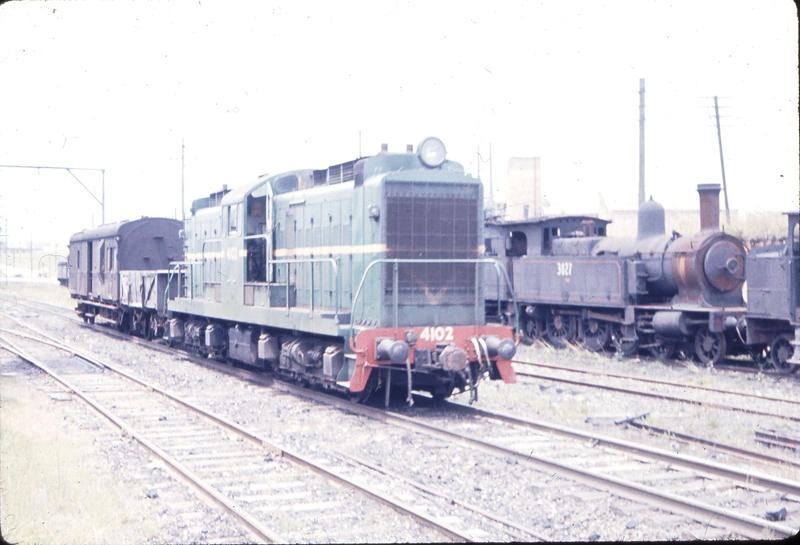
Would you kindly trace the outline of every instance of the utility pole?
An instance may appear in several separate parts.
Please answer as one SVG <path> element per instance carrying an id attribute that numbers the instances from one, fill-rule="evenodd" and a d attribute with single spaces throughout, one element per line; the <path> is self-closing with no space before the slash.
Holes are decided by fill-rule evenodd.
<path id="1" fill-rule="evenodd" d="M 182 149 L 181 164 L 182 168 L 181 175 L 181 198 L 182 218 L 182 222 L 186 223 L 185 222 L 185 211 L 184 180 L 184 141 L 182 138 Z"/>
<path id="2" fill-rule="evenodd" d="M 8 220 L 6 217 L 5 222 L 5 228 L 3 231 L 3 235 L 5 239 L 5 272 L 6 288 L 8 285 L 9 270 L 8 263 L 9 241 L 8 228 Z"/>
<path id="3" fill-rule="evenodd" d="M 640 77 L 639 104 L 639 190 L 639 194 L 638 199 L 639 205 L 643 204 L 646 200 L 645 195 L 645 134 L 644 130 L 645 120 L 645 80 Z"/>
<path id="4" fill-rule="evenodd" d="M 492 216 L 494 216 L 493 186 L 493 174 L 492 151 L 492 146 L 490 142 L 489 147 L 489 201 L 490 207 L 492 211 Z"/>
<path id="5" fill-rule="evenodd" d="M 730 223 L 730 214 L 727 189 L 723 155 L 723 151 L 721 137 L 721 133 L 719 116 L 718 97 L 714 95 L 714 106 L 715 110 L 716 126 L 718 138 L 719 151 L 724 195 L 725 199 L 726 220 L 729 225 Z"/>

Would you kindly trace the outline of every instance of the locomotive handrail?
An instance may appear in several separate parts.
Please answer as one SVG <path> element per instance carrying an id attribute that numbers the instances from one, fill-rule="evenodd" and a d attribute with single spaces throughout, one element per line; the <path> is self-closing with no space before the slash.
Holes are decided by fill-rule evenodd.
<path id="1" fill-rule="evenodd" d="M 164 297 L 164 315 L 168 312 L 169 293 L 170 289 L 171 281 L 175 273 L 179 273 L 182 266 L 202 265 L 203 261 L 180 261 L 178 262 L 171 262 L 168 267 L 168 274 Z M 180 284 L 178 284 L 178 294 L 180 294 Z"/>
<path id="2" fill-rule="evenodd" d="M 290 307 L 289 292 L 289 265 L 293 263 L 318 263 L 329 262 L 333 268 L 335 291 L 336 293 L 334 307 L 334 317 L 338 319 L 338 314 L 341 296 L 340 291 L 338 277 L 338 266 L 337 259 L 329 258 L 289 258 L 269 261 L 270 264 L 286 264 L 286 305 L 287 314 L 288 316 Z M 311 273 L 310 300 L 310 312 L 313 316 L 314 308 L 314 275 L 312 266 Z"/>
<path id="3" fill-rule="evenodd" d="M 498 308 L 500 308 L 501 298 L 500 285 L 501 273 L 510 292 L 514 308 L 516 333 L 519 334 L 519 324 L 518 307 L 515 294 L 505 267 L 497 260 L 490 258 L 462 259 L 391 259 L 384 258 L 371 261 L 365 269 L 353 298 L 350 315 L 349 339 L 352 347 L 356 346 L 353 335 L 355 311 L 357 303 L 368 273 L 373 266 L 380 263 L 393 263 L 393 287 L 392 292 L 394 319 L 394 328 L 398 328 L 398 264 L 403 263 L 413 264 L 418 263 L 470 263 L 476 265 L 476 287 L 478 282 L 477 266 L 484 264 L 494 264 L 498 285 Z M 479 310 L 483 304 L 483 299 L 476 289 L 475 295 L 476 323 Z"/>

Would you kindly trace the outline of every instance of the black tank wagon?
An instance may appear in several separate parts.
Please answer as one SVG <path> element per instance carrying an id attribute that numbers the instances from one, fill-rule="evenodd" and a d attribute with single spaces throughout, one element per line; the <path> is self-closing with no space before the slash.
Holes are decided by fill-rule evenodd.
<path id="1" fill-rule="evenodd" d="M 702 363 L 717 363 L 726 355 L 729 343 L 737 340 L 733 331 L 738 320 L 746 311 L 741 289 L 744 281 L 746 250 L 741 240 L 719 231 L 719 185 L 700 185 L 702 233 L 685 237 L 675 232 L 666 233 L 664 208 L 651 200 L 640 207 L 638 235 L 635 239 L 606 237 L 607 221 L 585 216 L 567 216 L 511 222 L 487 221 L 487 254 L 504 256 L 516 293 L 523 330 L 532 341 L 542 335 L 556 347 L 579 339 L 589 350 L 598 351 L 610 344 L 625 355 L 631 355 L 644 347 L 660 358 L 668 357 L 677 346 L 694 353 Z M 487 281 L 487 315 L 510 315 L 508 293 L 491 292 L 493 284 Z"/>
<path id="2" fill-rule="evenodd" d="M 138 220 L 108 224 L 79 232 L 70 238 L 68 284 L 71 296 L 78 301 L 76 311 L 86 322 L 94 322 L 96 315 L 116 322 L 120 329 L 149 337 L 163 335 L 166 322 L 164 311 L 167 282 L 167 272 L 170 262 L 180 260 L 183 254 L 183 241 L 179 235 L 183 223 L 173 219 L 144 217 Z"/>

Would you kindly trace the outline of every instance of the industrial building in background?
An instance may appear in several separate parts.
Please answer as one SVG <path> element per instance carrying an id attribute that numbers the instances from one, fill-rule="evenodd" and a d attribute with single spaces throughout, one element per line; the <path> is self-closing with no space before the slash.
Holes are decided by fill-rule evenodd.
<path id="1" fill-rule="evenodd" d="M 508 184 L 505 214 L 505 220 L 523 220 L 543 216 L 543 203 L 541 185 L 541 172 L 540 165 L 542 160 L 538 157 L 513 157 L 509 159 L 508 174 Z"/>

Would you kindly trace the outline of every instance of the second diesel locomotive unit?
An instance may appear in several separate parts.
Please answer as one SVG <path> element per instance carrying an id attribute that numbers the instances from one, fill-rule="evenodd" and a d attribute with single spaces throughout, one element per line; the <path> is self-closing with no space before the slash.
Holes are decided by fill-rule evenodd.
<path id="1" fill-rule="evenodd" d="M 464 174 L 462 165 L 446 160 L 444 144 L 434 137 L 420 142 L 416 152 L 382 153 L 319 170 L 298 170 L 260 178 L 245 186 L 195 201 L 184 228 L 185 260 L 172 266 L 171 285 L 177 288 L 177 296 L 169 301 L 169 340 L 204 353 L 219 355 L 254 366 L 268 367 L 299 379 L 347 392 L 361 400 L 381 386 L 396 388 L 422 390 L 441 398 L 449 396 L 455 388 L 475 391 L 482 375 L 514 383 L 515 377 L 510 361 L 516 350 L 512 328 L 484 322 L 484 272 L 505 286 L 508 279 L 501 264 L 481 256 L 483 233 L 482 186 L 480 180 Z"/>
<path id="2" fill-rule="evenodd" d="M 646 347 L 658 358 L 668 357 L 677 346 L 694 353 L 702 363 L 717 363 L 726 355 L 728 343 L 736 340 L 733 332 L 738 319 L 746 312 L 741 288 L 744 281 L 746 249 L 740 240 L 719 231 L 719 185 L 700 185 L 702 233 L 691 236 L 665 233 L 665 210 L 652 200 L 640 206 L 638 235 L 634 240 L 605 236 L 608 221 L 586 216 L 569 216 L 506 222 L 493 220 L 487 223 L 487 254 L 504 258 L 515 290 L 522 328 L 531 340 L 542 335 L 557 347 L 579 338 L 589 350 L 600 350 L 613 343 L 617 350 L 628 356 Z M 487 282 L 487 316 L 495 315 L 498 292 L 491 291 L 494 284 Z M 506 300 L 500 310 L 509 309 L 511 302 Z"/>

